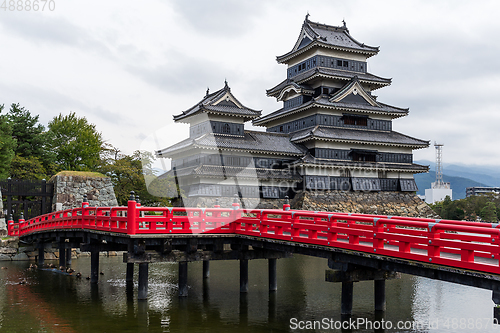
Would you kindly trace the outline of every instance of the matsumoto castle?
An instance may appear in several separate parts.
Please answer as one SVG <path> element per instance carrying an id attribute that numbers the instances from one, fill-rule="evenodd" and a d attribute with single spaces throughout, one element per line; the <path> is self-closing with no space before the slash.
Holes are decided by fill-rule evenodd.
<path id="1" fill-rule="evenodd" d="M 351 36 L 345 22 L 340 27 L 310 22 L 307 15 L 297 40 L 291 51 L 277 57 L 278 63 L 287 65 L 285 80 L 267 90 L 267 95 L 283 102 L 283 107 L 267 115 L 244 105 L 231 90 L 227 82 L 222 89 L 205 95 L 197 104 L 174 117 L 175 122 L 190 123 L 190 138 L 156 152 L 158 157 L 172 159 L 170 175 L 174 177 L 187 198 L 204 197 L 229 197 L 278 199 L 303 191 L 351 191 L 378 192 L 382 191 L 411 192 L 418 191 L 413 174 L 428 172 L 428 167 L 413 163 L 412 150 L 429 147 L 429 142 L 408 136 L 393 130 L 392 120 L 408 115 L 409 109 L 386 104 L 378 100 L 373 91 L 391 85 L 391 79 L 377 76 L 367 72 L 367 59 L 379 53 L 379 48 L 360 43 Z M 265 131 L 245 130 L 245 123 L 250 121 L 255 126 L 263 126 Z"/>

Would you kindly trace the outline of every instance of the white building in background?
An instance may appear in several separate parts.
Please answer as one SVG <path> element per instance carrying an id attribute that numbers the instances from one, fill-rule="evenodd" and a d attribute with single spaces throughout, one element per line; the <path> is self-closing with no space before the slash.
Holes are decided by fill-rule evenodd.
<path id="1" fill-rule="evenodd" d="M 425 190 L 425 203 L 432 204 L 436 202 L 443 201 L 448 195 L 452 200 L 452 193 L 451 184 L 448 182 L 443 182 L 442 161 L 442 150 L 443 144 L 439 144 L 435 143 L 434 145 L 436 149 L 436 181 L 431 184 L 431 188 Z"/>
<path id="2" fill-rule="evenodd" d="M 431 188 L 425 190 L 425 202 L 429 204 L 430 204 L 444 200 L 446 196 L 449 196 L 451 200 L 452 198 L 452 190 L 449 182 L 447 183 L 443 183 L 442 182 L 441 187 L 434 187 L 436 186 L 436 182 L 432 182 L 434 183 L 431 183 Z"/>

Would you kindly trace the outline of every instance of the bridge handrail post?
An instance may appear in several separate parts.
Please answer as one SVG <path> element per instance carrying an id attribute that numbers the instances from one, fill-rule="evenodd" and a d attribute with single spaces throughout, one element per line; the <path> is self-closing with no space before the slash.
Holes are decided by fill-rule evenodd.
<path id="1" fill-rule="evenodd" d="M 127 234 L 132 235 L 136 234 L 137 232 L 137 227 L 136 223 L 137 221 L 136 217 L 137 211 L 137 204 L 135 200 L 135 192 L 131 190 L 130 194 L 131 194 L 127 207 Z"/>
<path id="2" fill-rule="evenodd" d="M 233 220 L 231 230 L 231 232 L 235 233 L 239 231 L 241 231 L 241 224 L 240 219 L 242 214 L 241 213 L 240 206 L 238 201 L 238 197 L 235 193 L 235 197 L 232 204 L 233 214 Z"/>
<path id="3" fill-rule="evenodd" d="M 289 211 L 291 206 L 290 207 L 289 198 L 288 196 L 285 196 L 285 200 L 283 206 L 283 210 L 285 211 Z"/>
<path id="4" fill-rule="evenodd" d="M 7 221 L 8 227 L 8 235 L 11 236 L 17 236 L 18 234 L 17 232 L 16 234 L 15 224 L 12 214 L 9 214 L 8 219 L 8 223 Z"/>
<path id="5" fill-rule="evenodd" d="M 89 226 L 90 226 L 90 222 L 89 215 L 90 217 L 89 208 L 89 204 L 86 193 L 83 197 L 82 204 L 82 211 L 80 223 L 82 227 Z M 78 224 L 78 217 L 76 220 L 77 226 Z"/>
<path id="6" fill-rule="evenodd" d="M 384 247 L 384 240 L 380 235 L 384 230 L 384 223 L 379 221 L 381 219 L 378 217 L 374 217 L 373 220 L 373 248 L 376 249 L 383 249 Z"/>
<path id="7" fill-rule="evenodd" d="M 259 227 L 261 235 L 266 236 L 268 235 L 269 228 L 268 221 L 268 215 L 266 211 L 265 210 L 261 210 L 259 214 L 260 225 Z"/>
<path id="8" fill-rule="evenodd" d="M 428 238 L 429 239 L 428 243 L 428 253 L 429 261 L 432 261 L 433 258 L 439 258 L 440 254 L 441 246 L 435 244 L 435 240 L 436 241 L 440 239 L 440 231 L 436 226 L 439 221 L 435 222 L 437 223 L 428 223 L 428 227 L 429 231 Z"/>
<path id="9" fill-rule="evenodd" d="M 337 236 L 337 229 L 336 231 L 337 225 L 337 218 L 333 215 L 335 214 L 328 214 L 327 221 L 327 227 L 328 225 L 327 233 L 327 237 L 328 245 L 333 245 L 330 243 L 336 242 L 338 237 Z"/>
<path id="10" fill-rule="evenodd" d="M 23 232 L 23 228 L 25 227 L 26 221 L 25 221 L 23 213 L 21 211 L 20 219 L 19 217 L 18 224 L 18 236 L 21 236 Z"/>
<path id="11" fill-rule="evenodd" d="M 300 224 L 301 222 L 299 213 L 295 214 L 294 215 L 292 211 L 292 215 L 290 221 L 290 232 L 291 240 L 293 240 L 295 236 L 296 237 L 300 236 Z"/>

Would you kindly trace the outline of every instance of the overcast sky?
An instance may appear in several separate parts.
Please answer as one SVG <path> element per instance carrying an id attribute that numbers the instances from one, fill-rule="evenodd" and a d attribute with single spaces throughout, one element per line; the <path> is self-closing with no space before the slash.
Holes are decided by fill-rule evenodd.
<path id="1" fill-rule="evenodd" d="M 393 78 L 392 85 L 375 91 L 380 102 L 411 109 L 409 116 L 394 121 L 393 130 L 418 138 L 444 144 L 443 159 L 445 163 L 500 165 L 499 133 L 500 121 L 500 42 L 500 1 L 295 1 L 252 1 L 194 0 L 142 1 L 52 0 L 56 9 L 35 12 L 0 10 L 0 104 L 20 103 L 34 114 L 39 114 L 41 123 L 45 125 L 55 116 L 73 111 L 95 124 L 105 140 L 128 154 L 142 147 L 160 149 L 189 135 L 187 125 L 173 124 L 172 116 L 195 105 L 205 94 L 207 87 L 214 91 L 222 88 L 226 78 L 236 98 L 247 106 L 267 114 L 280 108 L 281 104 L 264 92 L 286 78 L 286 66 L 277 64 L 275 57 L 290 51 L 298 37 L 305 15 L 309 12 L 311 21 L 340 26 L 344 18 L 352 36 L 362 43 L 380 47 L 380 53 L 368 60 L 368 72 L 379 76 Z M 434 147 L 414 151 L 414 159 L 434 160 Z M 151 133 L 162 133 L 167 139 L 152 145 L 143 143 Z"/>

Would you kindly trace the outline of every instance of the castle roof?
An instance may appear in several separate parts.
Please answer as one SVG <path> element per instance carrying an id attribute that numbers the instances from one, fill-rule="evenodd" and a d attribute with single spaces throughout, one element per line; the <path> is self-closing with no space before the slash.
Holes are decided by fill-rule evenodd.
<path id="1" fill-rule="evenodd" d="M 230 116 L 243 118 L 244 122 L 258 117 L 261 115 L 261 111 L 251 109 L 245 106 L 238 101 L 231 92 L 231 90 L 226 81 L 223 88 L 213 93 L 209 94 L 207 89 L 207 95 L 198 103 L 194 106 L 178 115 L 174 115 L 174 121 L 179 122 L 185 122 L 189 123 L 188 118 L 197 114 L 204 113 Z"/>
<path id="2" fill-rule="evenodd" d="M 364 144 L 371 145 L 375 144 L 379 146 L 396 146 L 409 147 L 413 149 L 425 148 L 429 146 L 429 141 L 421 140 L 393 131 L 378 131 L 362 129 L 358 129 L 321 126 L 316 126 L 313 128 L 305 129 L 294 133 L 290 136 L 292 142 L 300 143 L 312 140 L 319 140 L 340 142 Z"/>
<path id="3" fill-rule="evenodd" d="M 249 168 L 229 166 L 207 165 L 199 165 L 175 170 L 175 175 L 178 177 L 190 176 L 199 177 L 211 177 L 215 178 L 234 177 L 251 179 L 268 180 L 276 180 L 299 181 L 303 179 L 297 174 L 288 169 Z M 164 175 L 173 175 L 173 170 Z"/>
<path id="4" fill-rule="evenodd" d="M 188 149 L 198 148 L 203 149 L 215 149 L 242 150 L 248 153 L 259 153 L 279 155 L 302 156 L 305 152 L 305 148 L 291 142 L 287 134 L 272 133 L 255 131 L 244 131 L 244 136 L 237 136 L 213 133 L 207 133 L 196 138 L 189 138 L 167 148 L 157 151 L 157 155 L 166 157 Z"/>
<path id="5" fill-rule="evenodd" d="M 383 167 L 384 171 L 399 172 L 406 172 L 410 171 L 413 173 L 423 173 L 428 172 L 429 168 L 428 166 L 421 165 L 413 163 L 412 164 L 400 163 L 376 162 L 363 162 L 353 161 L 337 160 L 317 158 L 307 154 L 302 158 L 291 163 L 291 165 L 312 166 L 341 167 L 345 167 L 349 169 L 370 169 L 379 170 Z"/>
<path id="6" fill-rule="evenodd" d="M 308 16 L 310 15 L 307 15 L 302 26 L 298 39 L 291 51 L 277 58 L 278 63 L 286 63 L 294 57 L 302 53 L 315 47 L 320 47 L 330 49 L 346 51 L 354 53 L 360 53 L 369 57 L 379 53 L 379 47 L 372 47 L 359 42 L 351 36 L 344 22 L 343 26 L 332 26 L 309 21 Z"/>
<path id="7" fill-rule="evenodd" d="M 269 114 L 253 120 L 252 124 L 256 126 L 264 126 L 271 121 L 288 116 L 292 114 L 301 112 L 315 107 L 334 110 L 346 111 L 352 113 L 371 114 L 388 115 L 394 118 L 398 118 L 407 115 L 409 111 L 409 109 L 400 108 L 379 102 L 378 101 L 376 106 L 368 104 L 360 104 L 342 101 L 335 102 L 330 100 L 330 98 L 321 95 L 299 106 L 288 108 L 283 108 Z"/>
<path id="8" fill-rule="evenodd" d="M 273 97 L 277 97 L 285 87 L 291 84 L 307 87 L 306 83 L 316 78 L 331 78 L 348 81 L 357 76 L 360 82 L 365 84 L 372 85 L 376 89 L 390 85 L 392 80 L 389 78 L 384 78 L 368 73 L 361 73 L 357 72 L 355 73 L 343 70 L 332 69 L 332 68 L 316 67 L 290 78 L 286 79 L 273 88 L 266 90 L 267 96 Z"/>

